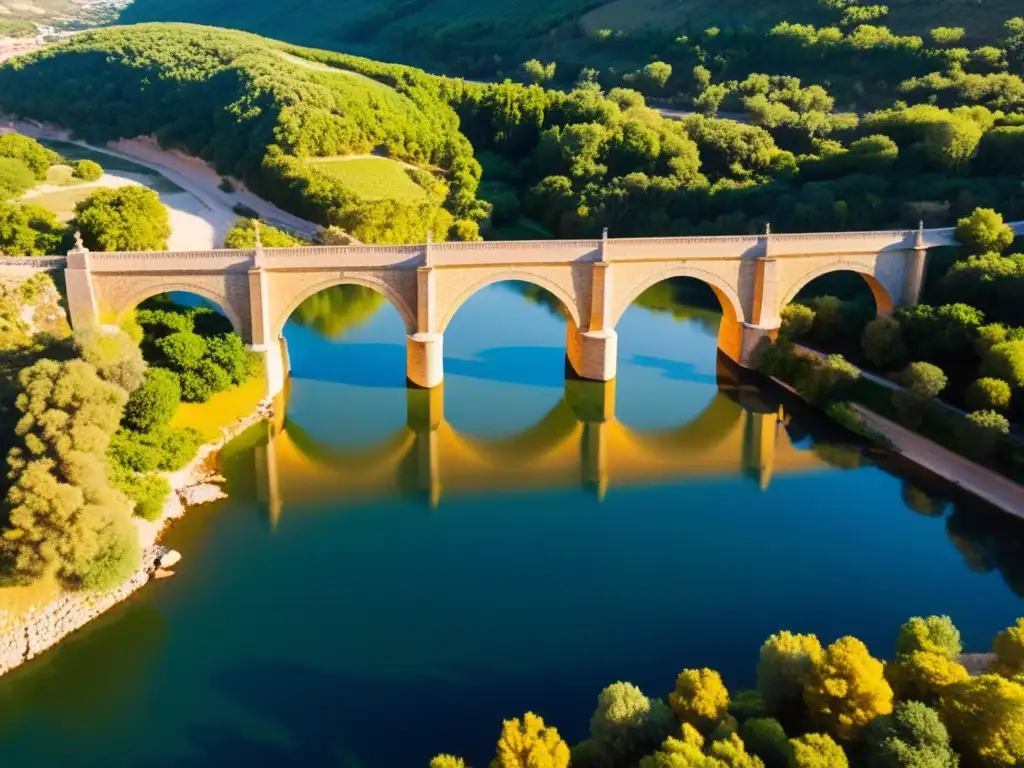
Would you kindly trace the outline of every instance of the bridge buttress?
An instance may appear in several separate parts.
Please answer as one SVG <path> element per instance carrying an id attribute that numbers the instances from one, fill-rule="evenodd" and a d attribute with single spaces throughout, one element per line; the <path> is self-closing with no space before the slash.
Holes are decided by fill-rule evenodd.
<path id="1" fill-rule="evenodd" d="M 83 247 L 77 247 L 68 253 L 68 258 L 65 270 L 65 277 L 70 323 L 73 329 L 77 329 L 98 324 L 100 319 L 98 306 L 92 280 L 89 251 Z"/>

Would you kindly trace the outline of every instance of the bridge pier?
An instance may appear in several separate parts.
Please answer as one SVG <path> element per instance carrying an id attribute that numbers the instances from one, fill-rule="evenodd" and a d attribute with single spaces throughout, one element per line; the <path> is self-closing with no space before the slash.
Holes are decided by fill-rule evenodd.
<path id="1" fill-rule="evenodd" d="M 431 389 L 440 385 L 443 380 L 443 338 L 441 333 L 417 333 L 407 337 L 407 379 L 414 386 L 426 389 Z"/>
<path id="2" fill-rule="evenodd" d="M 606 330 L 582 332 L 570 321 L 567 328 L 566 354 L 572 368 L 580 378 L 595 381 L 606 382 L 615 378 L 617 371 L 617 333 L 613 330 Z"/>

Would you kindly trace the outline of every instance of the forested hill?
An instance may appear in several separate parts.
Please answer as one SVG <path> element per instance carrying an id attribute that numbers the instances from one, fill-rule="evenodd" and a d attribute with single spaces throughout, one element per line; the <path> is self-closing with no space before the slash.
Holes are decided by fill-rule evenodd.
<path id="1" fill-rule="evenodd" d="M 238 177 L 263 196 L 310 220 L 344 227 L 367 241 L 423 240 L 430 229 L 442 239 L 460 218 L 467 224 L 478 213 L 475 192 L 480 172 L 467 139 L 459 131 L 456 112 L 434 95 L 407 84 L 402 92 L 366 77 L 312 67 L 288 58 L 279 43 L 240 32 L 187 25 L 158 24 L 103 29 L 81 34 L 64 43 L 5 63 L 0 69 L 0 103 L 8 113 L 63 125 L 93 142 L 155 134 L 164 146 L 177 146 L 214 163 L 222 174 Z M 415 200 L 366 200 L 309 159 L 364 154 L 373 150 L 443 174 L 447 179 L 426 171 L 412 174 L 425 193 Z"/>
<path id="2" fill-rule="evenodd" d="M 855 0 L 477 0 L 293 0 L 285 6 L 273 0 L 136 0 L 122 13 L 122 22 L 187 21 L 244 29 L 300 44 L 413 64 L 438 72 L 481 79 L 530 77 L 570 85 L 583 69 L 593 69 L 605 88 L 624 85 L 686 105 L 703 90 L 703 81 L 693 82 L 693 67 L 702 66 L 716 85 L 754 72 L 795 75 L 827 87 L 843 108 L 876 108 L 897 97 L 900 83 L 959 63 L 967 74 L 1024 73 L 1024 23 L 1014 31 L 1005 22 L 1024 13 L 1020 0 Z M 521 65 L 534 58 L 544 65 L 524 71 Z M 671 70 L 648 70 L 651 63 L 670 66 Z"/>

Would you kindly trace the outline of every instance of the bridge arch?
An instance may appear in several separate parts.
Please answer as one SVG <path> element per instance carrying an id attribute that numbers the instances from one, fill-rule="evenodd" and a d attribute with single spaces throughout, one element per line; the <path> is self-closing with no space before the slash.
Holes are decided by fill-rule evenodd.
<path id="1" fill-rule="evenodd" d="M 779 312 L 792 302 L 803 288 L 819 277 L 838 272 L 850 272 L 858 274 L 864 280 L 871 292 L 874 299 L 877 314 L 887 316 L 891 314 L 895 305 L 895 299 L 892 293 L 876 275 L 865 269 L 864 265 L 849 261 L 839 261 L 807 271 L 793 283 L 790 289 L 784 296 L 779 307 Z"/>
<path id="2" fill-rule="evenodd" d="M 723 315 L 719 326 L 718 347 L 730 359 L 739 360 L 741 356 L 742 340 L 742 324 L 746 319 L 741 299 L 735 288 L 724 278 L 709 271 L 685 265 L 675 265 L 640 280 L 625 292 L 622 300 L 617 301 L 608 326 L 615 328 L 624 314 L 643 293 L 661 282 L 677 278 L 693 278 L 710 287 L 721 307 Z"/>
<path id="3" fill-rule="evenodd" d="M 275 337 L 283 332 L 284 326 L 295 311 L 305 300 L 325 290 L 341 285 L 358 285 L 375 291 L 384 296 L 399 314 L 408 334 L 416 333 L 416 311 L 410 307 L 403 296 L 383 279 L 353 275 L 348 275 L 343 277 L 334 276 L 307 286 L 285 302 L 282 310 L 275 319 L 272 327 Z"/>
<path id="4" fill-rule="evenodd" d="M 194 294 L 214 304 L 228 319 L 234 331 L 246 342 L 251 342 L 251 335 L 248 323 L 243 321 L 227 296 L 210 290 L 200 285 L 184 282 L 172 282 L 149 286 L 130 294 L 128 298 L 123 301 L 123 306 L 115 312 L 115 321 L 119 326 L 143 301 L 165 293 L 178 292 Z"/>
<path id="5" fill-rule="evenodd" d="M 546 290 L 558 299 L 562 306 L 577 328 L 581 327 L 581 314 L 574 296 L 556 282 L 544 276 L 528 272 L 515 270 L 508 270 L 489 274 L 474 282 L 450 301 L 438 328 L 441 333 L 445 331 L 460 307 L 476 293 L 490 285 L 503 282 L 519 282 L 528 283 Z"/>

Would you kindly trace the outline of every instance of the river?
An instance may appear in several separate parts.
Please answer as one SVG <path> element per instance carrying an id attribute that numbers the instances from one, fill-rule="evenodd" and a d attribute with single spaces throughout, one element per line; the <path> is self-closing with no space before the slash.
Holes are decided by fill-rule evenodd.
<path id="1" fill-rule="evenodd" d="M 441 394 L 406 391 L 404 328 L 395 309 L 357 288 L 321 293 L 302 306 L 286 329 L 292 372 L 284 413 L 240 437 L 221 457 L 231 499 L 191 511 L 165 538 L 185 555 L 176 577 L 152 584 L 59 647 L 0 680 L 0 763 L 45 766 L 423 766 L 439 751 L 461 754 L 478 768 L 489 762 L 502 720 L 533 709 L 573 742 L 584 737 L 600 688 L 619 679 L 635 682 L 651 696 L 664 696 L 683 667 L 716 667 L 733 690 L 753 685 L 758 646 L 778 629 L 817 633 L 826 643 L 846 633 L 860 636 L 876 656 L 890 656 L 899 624 L 911 616 L 947 612 L 961 629 L 968 650 L 987 650 L 992 636 L 1024 612 L 1024 529 L 977 504 L 888 455 L 863 450 L 849 436 L 782 395 L 744 381 L 716 359 L 717 315 L 682 303 L 685 287 L 666 282 L 639 299 L 619 323 L 619 377 L 613 386 L 565 380 L 565 321 L 548 298 L 515 284 L 491 285 L 462 306 L 445 335 L 445 383 Z"/>

